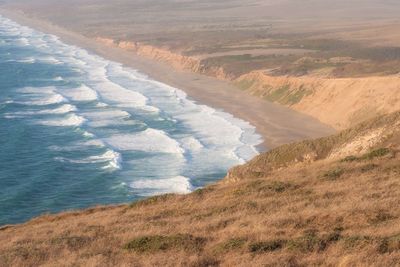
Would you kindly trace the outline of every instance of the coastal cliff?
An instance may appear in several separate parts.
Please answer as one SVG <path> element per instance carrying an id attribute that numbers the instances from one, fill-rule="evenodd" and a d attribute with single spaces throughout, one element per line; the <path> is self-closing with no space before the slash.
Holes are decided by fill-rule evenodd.
<path id="1" fill-rule="evenodd" d="M 96 41 L 108 46 L 113 46 L 133 52 L 141 56 L 165 63 L 177 70 L 186 70 L 228 81 L 232 83 L 242 90 L 271 102 L 275 102 L 311 116 L 339 130 L 345 129 L 363 121 L 385 114 L 399 110 L 398 104 L 400 100 L 400 75 L 337 78 L 322 75 L 304 75 L 300 76 L 278 75 L 273 75 L 263 70 L 256 70 L 238 76 L 225 70 L 222 66 L 212 65 L 205 60 L 195 56 L 186 56 L 170 50 L 136 42 L 118 41 L 112 39 L 97 37 Z"/>
<path id="2" fill-rule="evenodd" d="M 247 91 L 251 94 L 261 97 L 267 100 L 281 104 L 319 119 L 320 121 L 330 125 L 337 129 L 345 129 L 363 121 L 373 118 L 379 115 L 386 114 L 399 110 L 400 94 L 400 76 L 369 77 L 357 78 L 334 78 L 303 76 L 299 77 L 279 76 L 273 76 L 266 74 L 262 71 L 255 71 L 251 73 L 243 75 L 234 81 L 242 89 Z"/>
<path id="3" fill-rule="evenodd" d="M 108 38 L 97 37 L 96 41 L 105 45 L 117 47 L 129 51 L 134 51 L 137 55 L 146 57 L 151 59 L 169 64 L 172 67 L 177 70 L 188 70 L 193 72 L 218 78 L 224 80 L 231 80 L 233 77 L 225 72 L 222 67 L 213 66 L 209 66 L 205 64 L 198 58 L 189 56 L 185 56 L 178 53 L 173 52 L 167 49 L 160 48 L 150 45 L 143 44 L 138 42 L 124 41 L 116 41 L 112 39 Z"/>

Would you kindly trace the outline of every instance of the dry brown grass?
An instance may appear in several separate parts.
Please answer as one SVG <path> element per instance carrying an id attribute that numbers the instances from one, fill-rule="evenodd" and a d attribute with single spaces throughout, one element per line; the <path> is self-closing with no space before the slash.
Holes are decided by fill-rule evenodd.
<path id="1" fill-rule="evenodd" d="M 162 195 L 127 205 L 111 207 L 100 207 L 78 212 L 43 216 L 21 225 L 0 228 L 0 266 L 225 266 L 313 266 L 317 265 L 338 266 L 398 266 L 400 259 L 400 164 L 399 133 L 395 132 L 392 136 L 370 152 L 343 159 L 329 160 L 323 159 L 295 164 L 285 167 L 266 169 L 256 175 L 249 174 L 238 179 L 225 181 L 196 191 L 188 195 Z M 378 120 L 389 123 L 391 116 Z M 366 125 L 381 125 L 376 121 Z"/>

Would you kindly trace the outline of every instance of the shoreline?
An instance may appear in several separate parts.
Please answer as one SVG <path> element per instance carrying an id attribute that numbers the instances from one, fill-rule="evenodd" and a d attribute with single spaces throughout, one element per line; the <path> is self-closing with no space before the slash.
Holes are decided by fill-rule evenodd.
<path id="1" fill-rule="evenodd" d="M 156 81 L 161 82 L 186 92 L 188 97 L 200 104 L 204 104 L 217 110 L 221 110 L 250 123 L 256 128 L 256 133 L 262 136 L 264 142 L 257 147 L 260 153 L 284 144 L 306 139 L 311 139 L 326 136 L 336 132 L 333 128 L 320 122 L 314 118 L 274 103 L 271 103 L 242 91 L 225 81 L 187 71 L 177 71 L 167 64 L 139 56 L 133 52 L 127 51 L 120 48 L 107 46 L 92 39 L 59 27 L 48 22 L 33 18 L 29 18 L 23 13 L 8 10 L 0 9 L 0 14 L 15 21 L 20 24 L 46 33 L 55 35 L 67 44 L 77 46 L 112 61 L 118 62 L 143 74 Z"/>

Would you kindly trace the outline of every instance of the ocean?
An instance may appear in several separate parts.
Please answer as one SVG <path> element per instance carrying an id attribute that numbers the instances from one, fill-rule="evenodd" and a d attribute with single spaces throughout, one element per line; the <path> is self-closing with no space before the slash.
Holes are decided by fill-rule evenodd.
<path id="1" fill-rule="evenodd" d="M 23 222 L 41 214 L 88 207 L 95 205 L 124 203 L 154 195 L 166 193 L 188 193 L 224 177 L 230 167 L 243 163 L 258 154 L 256 147 L 262 140 L 252 125 L 229 114 L 195 102 L 182 91 L 151 79 L 135 70 L 105 59 L 77 47 L 65 44 L 56 36 L 39 32 L 0 16 L 0 225 Z"/>

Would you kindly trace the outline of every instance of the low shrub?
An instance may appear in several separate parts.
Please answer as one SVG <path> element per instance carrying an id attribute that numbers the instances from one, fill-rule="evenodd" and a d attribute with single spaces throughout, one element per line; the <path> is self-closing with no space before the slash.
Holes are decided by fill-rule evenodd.
<path id="1" fill-rule="evenodd" d="M 322 235 L 318 235 L 317 231 L 311 230 L 305 231 L 304 235 L 296 239 L 290 240 L 288 244 L 289 249 L 296 250 L 303 252 L 324 251 L 332 244 L 339 241 L 342 237 L 341 232 L 342 234 L 343 228 L 335 228 L 332 232 Z"/>
<path id="2" fill-rule="evenodd" d="M 387 155 L 392 151 L 388 148 L 379 148 L 374 150 L 373 150 L 368 153 L 363 155 L 361 158 L 361 159 L 366 160 L 370 160 L 378 157 L 382 157 Z"/>
<path id="3" fill-rule="evenodd" d="M 174 249 L 176 250 L 197 251 L 201 250 L 205 243 L 205 239 L 187 234 L 176 234 L 178 235 L 164 236 L 160 235 L 144 236 L 136 238 L 127 243 L 124 247 L 125 249 L 137 252 L 149 252 L 162 251 Z"/>
<path id="4" fill-rule="evenodd" d="M 379 238 L 377 246 L 377 250 L 380 254 L 391 253 L 400 251 L 400 235 L 393 235 L 395 236 Z"/>
<path id="5" fill-rule="evenodd" d="M 218 244 L 216 248 L 216 252 L 228 251 L 235 250 L 242 248 L 246 242 L 246 239 L 242 238 L 231 238 L 226 241 L 219 244 Z"/>
<path id="6" fill-rule="evenodd" d="M 327 171 L 323 174 L 323 178 L 330 179 L 330 180 L 334 180 L 341 177 L 344 173 L 345 172 L 344 169 L 340 168 L 337 168 Z"/>
<path id="7" fill-rule="evenodd" d="M 163 202 L 169 199 L 178 196 L 175 194 L 162 194 L 164 195 L 159 195 L 150 197 L 145 199 L 134 202 L 129 205 L 130 208 L 138 207 L 143 206 L 151 205 L 156 203 Z"/>
<path id="8" fill-rule="evenodd" d="M 208 255 L 201 257 L 195 261 L 191 264 L 190 263 L 190 267 L 215 267 L 220 266 L 220 262 L 217 258 L 210 256 L 206 256 Z"/>
<path id="9" fill-rule="evenodd" d="M 348 156 L 341 160 L 341 162 L 350 162 L 357 161 L 358 159 L 358 157 L 351 155 L 352 156 Z"/>
<path id="10" fill-rule="evenodd" d="M 278 239 L 279 240 L 274 240 L 266 241 L 251 243 L 249 246 L 249 251 L 253 253 L 270 252 L 278 250 L 283 248 L 286 242 L 286 241 Z"/>
<path id="11" fill-rule="evenodd" d="M 340 162 L 351 162 L 365 160 L 372 160 L 372 159 L 385 156 L 391 153 L 391 150 L 388 148 L 377 148 L 379 149 L 375 149 L 365 154 L 360 157 L 353 156 L 353 155 L 345 157 L 344 159 L 340 160 Z"/>

